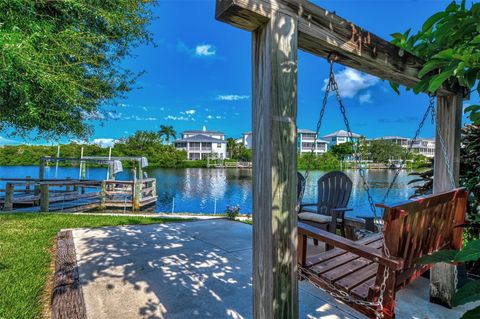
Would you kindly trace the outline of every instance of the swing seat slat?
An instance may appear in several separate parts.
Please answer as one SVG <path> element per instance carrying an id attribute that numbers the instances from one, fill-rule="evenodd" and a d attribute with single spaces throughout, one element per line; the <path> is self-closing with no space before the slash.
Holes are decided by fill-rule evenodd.
<path id="1" fill-rule="evenodd" d="M 367 302 L 376 302 L 379 297 L 380 286 L 384 280 L 385 268 L 388 273 L 385 292 L 383 296 L 383 318 L 394 318 L 395 295 L 397 291 L 417 278 L 424 272 L 429 269 L 429 265 L 418 265 L 417 260 L 422 256 L 441 249 L 461 249 L 462 229 L 454 226 L 463 224 L 467 200 L 467 192 L 462 187 L 448 192 L 427 196 L 395 205 L 376 205 L 384 209 L 384 235 L 378 233 L 357 241 L 350 240 L 300 222 L 298 226 L 298 254 L 299 270 L 302 277 L 330 292 L 347 294 L 352 298 Z M 307 238 L 316 239 L 336 248 L 313 256 L 307 255 Z M 343 301 L 371 318 L 375 318 L 375 313 L 370 306 L 348 300 Z M 387 247 L 391 256 L 384 255 L 383 242 Z"/>

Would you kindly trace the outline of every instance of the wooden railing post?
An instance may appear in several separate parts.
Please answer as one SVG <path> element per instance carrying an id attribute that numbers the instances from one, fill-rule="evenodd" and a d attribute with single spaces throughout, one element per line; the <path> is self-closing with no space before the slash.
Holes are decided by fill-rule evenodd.
<path id="1" fill-rule="evenodd" d="M 5 197 L 4 206 L 3 210 L 6 211 L 12 211 L 13 209 L 14 190 L 14 184 L 12 183 L 8 183 L 6 184 Z"/>
<path id="2" fill-rule="evenodd" d="M 31 178 L 31 176 L 26 176 L 26 181 L 27 179 L 26 183 L 25 188 L 26 193 L 30 193 L 30 181 L 29 181 Z"/>
<path id="3" fill-rule="evenodd" d="M 142 180 L 135 180 L 133 185 L 132 186 L 132 190 L 133 194 L 132 199 L 132 211 L 136 211 L 140 210 L 142 195 L 142 184 L 143 184 Z"/>
<path id="4" fill-rule="evenodd" d="M 106 205 L 106 181 L 102 181 L 101 183 L 100 200 L 100 209 L 105 209 Z"/>
<path id="5" fill-rule="evenodd" d="M 294 212 L 296 203 L 296 123 L 297 101 L 297 19 L 282 13 L 273 13 L 268 21 L 253 32 L 252 50 L 253 76 L 252 100 L 253 106 L 253 270 L 253 314 L 255 319 L 298 318 L 297 250 L 297 218 Z"/>
<path id="6" fill-rule="evenodd" d="M 70 192 L 70 184 L 66 184 L 66 192 Z M 71 177 L 66 177 L 67 183 L 69 183 L 71 179 Z"/>
<path id="7" fill-rule="evenodd" d="M 49 210 L 49 185 L 44 183 L 40 184 L 40 211 L 43 212 L 48 212 Z"/>
<path id="8" fill-rule="evenodd" d="M 462 107 L 463 94 L 459 93 L 455 96 L 446 96 L 438 97 L 437 102 L 437 122 L 438 128 L 436 137 L 434 169 L 433 190 L 434 194 L 452 189 L 451 183 L 447 168 L 441 143 L 441 137 L 445 143 L 448 159 L 451 165 L 454 180 L 458 186 L 460 163 L 460 155 Z M 430 301 L 440 304 L 452 308 L 452 299 L 455 292 L 455 266 L 445 263 L 438 263 L 433 266 L 430 277 Z"/>

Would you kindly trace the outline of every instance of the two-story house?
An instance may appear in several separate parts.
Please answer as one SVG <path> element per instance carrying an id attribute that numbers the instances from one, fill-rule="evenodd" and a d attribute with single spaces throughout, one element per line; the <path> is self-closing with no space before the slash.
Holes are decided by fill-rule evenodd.
<path id="1" fill-rule="evenodd" d="M 174 141 L 173 143 L 176 149 L 187 151 L 187 158 L 190 160 L 206 159 L 208 157 L 214 157 L 222 159 L 226 158 L 227 150 L 226 146 L 225 135 L 223 132 L 215 131 L 208 131 L 204 126 L 202 130 L 189 130 L 181 133 L 182 138 Z"/>
<path id="2" fill-rule="evenodd" d="M 358 134 L 352 132 L 352 136 L 349 136 L 348 132 L 344 130 L 338 130 L 334 132 L 326 135 L 322 137 L 322 139 L 328 142 L 330 146 L 343 144 L 344 143 L 351 142 L 356 143 L 361 136 L 362 135 Z"/>
<path id="3" fill-rule="evenodd" d="M 299 154 L 312 152 L 311 151 L 316 134 L 315 131 L 304 129 L 298 129 L 297 134 L 297 151 Z M 241 143 L 248 149 L 252 149 L 252 132 L 244 132 L 242 137 L 236 140 L 237 143 Z M 321 154 L 326 152 L 328 148 L 328 142 L 322 139 L 317 139 L 316 146 L 314 150 L 314 154 Z"/>

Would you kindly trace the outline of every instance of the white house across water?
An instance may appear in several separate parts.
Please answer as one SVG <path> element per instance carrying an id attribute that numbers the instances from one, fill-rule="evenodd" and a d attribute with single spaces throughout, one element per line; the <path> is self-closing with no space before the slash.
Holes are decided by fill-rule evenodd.
<path id="1" fill-rule="evenodd" d="M 316 136 L 316 132 L 311 130 L 305 129 L 297 129 L 297 153 L 302 154 L 306 153 L 310 153 Z M 318 155 L 327 152 L 328 146 L 328 141 L 322 140 L 324 139 L 317 138 L 316 142 L 316 146 L 314 150 L 314 154 Z M 244 132 L 242 137 L 236 140 L 236 142 L 244 145 L 248 149 L 252 149 L 252 132 Z"/>
<path id="2" fill-rule="evenodd" d="M 223 132 L 206 130 L 206 126 L 201 130 L 190 130 L 181 132 L 182 138 L 178 139 L 173 142 L 176 149 L 187 151 L 187 158 L 190 160 L 206 159 L 208 157 L 215 157 L 221 159 L 226 158 L 227 149 L 226 148 L 225 134 Z"/>

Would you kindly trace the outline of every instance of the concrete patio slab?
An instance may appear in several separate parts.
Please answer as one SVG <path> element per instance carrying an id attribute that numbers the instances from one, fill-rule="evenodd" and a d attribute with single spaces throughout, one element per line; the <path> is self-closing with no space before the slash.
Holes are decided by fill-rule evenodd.
<path id="1" fill-rule="evenodd" d="M 108 227 L 93 229 L 75 229 L 73 233 L 81 282 L 89 319 L 114 318 L 118 319 L 137 318 L 252 318 L 251 240 L 252 230 L 250 225 L 224 220 L 205 220 L 191 222 L 136 226 Z M 420 318 L 457 319 L 466 308 L 451 310 L 428 303 L 428 280 L 421 279 L 399 293 L 397 312 L 397 318 Z M 300 318 L 339 318 L 364 319 L 367 318 L 323 292 L 304 281 L 299 283 Z"/>

